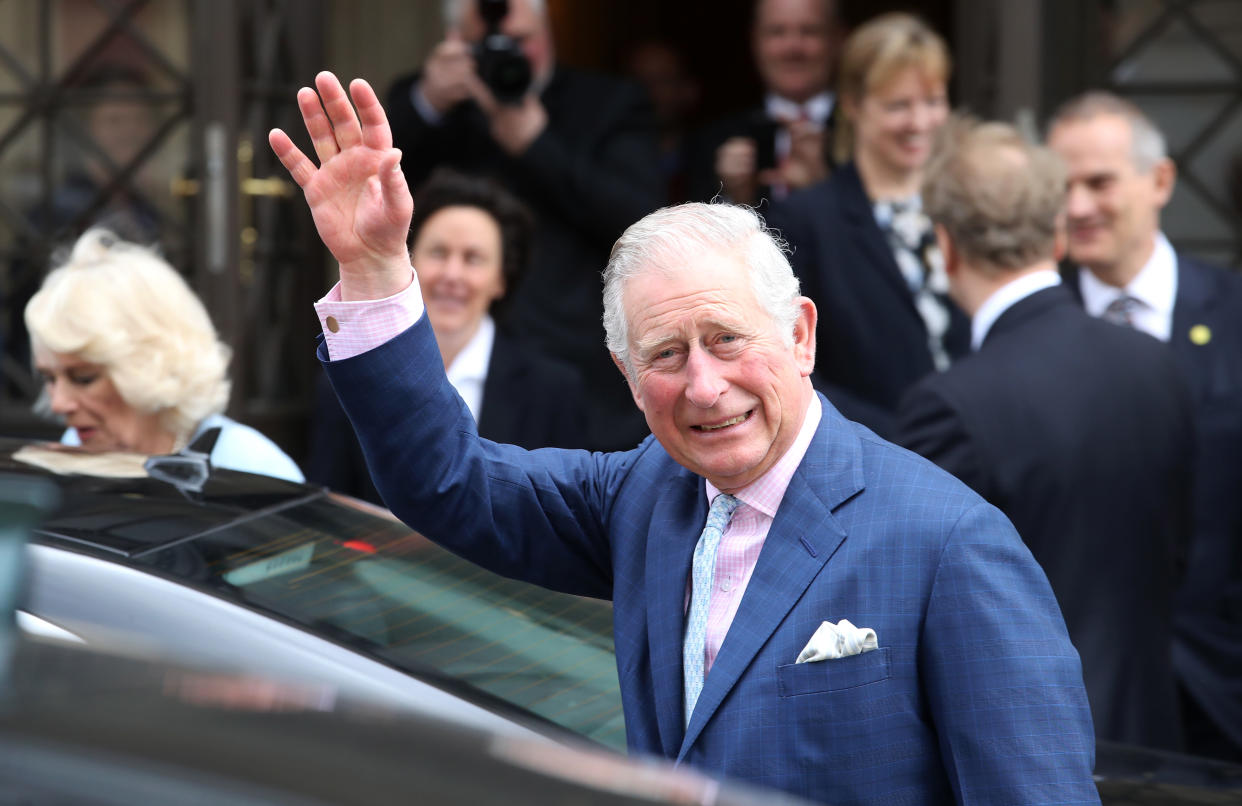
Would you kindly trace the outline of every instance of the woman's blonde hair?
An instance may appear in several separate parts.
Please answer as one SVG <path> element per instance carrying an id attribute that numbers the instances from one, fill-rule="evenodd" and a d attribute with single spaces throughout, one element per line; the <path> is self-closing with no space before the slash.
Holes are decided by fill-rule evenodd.
<path id="1" fill-rule="evenodd" d="M 857 28 L 846 40 L 838 73 L 838 98 L 858 105 L 866 94 L 884 85 L 905 69 L 913 68 L 932 81 L 947 82 L 951 71 L 951 58 L 946 43 L 932 28 L 916 16 L 907 13 L 896 12 L 880 15 Z M 834 158 L 839 162 L 851 160 L 855 142 L 853 123 L 843 117 L 839 132 L 834 139 Z"/>
<path id="2" fill-rule="evenodd" d="M 50 273 L 25 308 L 25 320 L 33 345 L 55 353 L 69 354 L 103 367 L 124 402 L 142 412 L 159 414 L 160 425 L 181 445 L 205 417 L 225 410 L 230 388 L 226 370 L 232 351 L 220 341 L 204 306 L 176 270 L 152 250 L 117 238 L 108 230 L 92 229 L 78 239 L 64 263 Z"/>

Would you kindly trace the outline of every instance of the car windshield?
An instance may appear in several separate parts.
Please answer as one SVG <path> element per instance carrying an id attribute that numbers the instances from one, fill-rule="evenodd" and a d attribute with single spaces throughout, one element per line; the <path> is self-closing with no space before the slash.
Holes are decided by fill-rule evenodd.
<path id="1" fill-rule="evenodd" d="M 442 550 L 400 523 L 350 499 L 319 497 L 256 517 L 242 518 L 181 542 L 138 553 L 132 561 L 212 589 L 230 599 L 273 614 L 411 672 L 461 682 L 610 747 L 624 749 L 625 737 L 611 628 L 611 608 L 607 603 L 548 591 L 497 576 Z"/>

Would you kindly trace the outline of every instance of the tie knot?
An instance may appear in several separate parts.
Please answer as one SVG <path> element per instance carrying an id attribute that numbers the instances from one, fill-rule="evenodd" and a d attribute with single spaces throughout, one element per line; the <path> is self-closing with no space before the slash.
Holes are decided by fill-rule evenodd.
<path id="1" fill-rule="evenodd" d="M 735 511 L 741 503 L 739 499 L 729 494 L 721 493 L 715 498 L 710 506 L 706 525 L 723 529 Z"/>
<path id="2" fill-rule="evenodd" d="M 1101 317 L 1110 322 L 1130 327 L 1134 326 L 1134 316 L 1142 306 L 1141 300 L 1123 293 L 1108 304 Z"/>

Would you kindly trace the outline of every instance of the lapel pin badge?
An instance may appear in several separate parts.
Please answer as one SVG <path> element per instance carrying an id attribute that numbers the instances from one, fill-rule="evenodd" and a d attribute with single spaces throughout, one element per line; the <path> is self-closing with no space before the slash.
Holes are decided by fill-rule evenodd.
<path id="1" fill-rule="evenodd" d="M 1189 329 L 1189 338 L 1192 343 L 1198 346 L 1203 346 L 1209 343 L 1212 337 L 1211 329 L 1207 326 L 1202 324 L 1196 324 Z"/>

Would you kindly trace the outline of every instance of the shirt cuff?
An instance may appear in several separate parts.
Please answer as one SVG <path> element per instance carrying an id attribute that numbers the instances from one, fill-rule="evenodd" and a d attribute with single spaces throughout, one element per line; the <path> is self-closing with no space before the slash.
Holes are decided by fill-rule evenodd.
<path id="1" fill-rule="evenodd" d="M 329 358 L 334 361 L 347 359 L 379 346 L 405 331 L 422 317 L 424 305 L 415 275 L 411 270 L 411 282 L 405 290 L 384 299 L 357 301 L 342 301 L 339 282 L 320 300 L 314 304 L 324 336 Z"/>
<path id="2" fill-rule="evenodd" d="M 442 121 L 443 117 L 427 99 L 421 91 L 421 81 L 416 81 L 411 87 L 409 92 L 412 105 L 417 112 L 423 119 L 426 124 L 437 127 Z"/>

